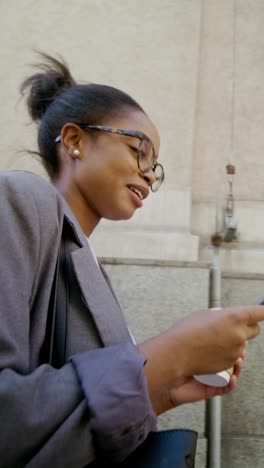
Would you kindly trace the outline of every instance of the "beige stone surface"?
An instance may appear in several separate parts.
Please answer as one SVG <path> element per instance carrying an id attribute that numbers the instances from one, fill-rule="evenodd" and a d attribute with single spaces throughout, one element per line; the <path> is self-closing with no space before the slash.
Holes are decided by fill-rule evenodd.
<path id="1" fill-rule="evenodd" d="M 163 188 L 127 226 L 140 234 L 151 227 L 155 244 L 159 238 L 161 256 L 164 240 L 158 234 L 165 231 L 175 233 L 175 244 L 167 242 L 167 255 L 174 259 L 198 259 L 198 243 L 197 236 L 201 237 L 201 246 L 208 241 L 218 222 L 218 227 L 223 227 L 223 214 L 228 188 L 224 165 L 230 160 L 235 163 L 237 171 L 234 180 L 235 214 L 240 244 L 255 243 L 264 252 L 263 234 L 264 230 L 263 214 L 263 127 L 264 117 L 263 60 L 264 40 L 262 32 L 264 9 L 262 0 L 149 0 L 129 2 L 125 0 L 109 1 L 79 0 L 75 2 L 42 0 L 38 2 L 11 0 L 0 4 L 0 21 L 1 31 L 0 56 L 1 100 L 0 123 L 1 146 L 0 151 L 0 170 L 7 168 L 32 170 L 45 175 L 37 160 L 26 154 L 23 149 L 35 149 L 36 129 L 30 124 L 24 102 L 18 102 L 18 88 L 23 78 L 33 70 L 28 66 L 36 61 L 33 47 L 64 56 L 78 80 L 104 82 L 119 87 L 132 94 L 145 108 L 156 124 L 161 134 L 160 156 L 166 170 L 166 180 Z M 234 268 L 242 264 L 244 272 L 248 261 L 250 271 L 261 271 L 261 261 L 242 250 L 234 254 L 237 259 Z M 113 238 L 112 228 L 106 224 L 102 228 Z M 228 270 L 234 266 L 224 260 L 222 265 Z M 142 235 L 140 252 L 144 251 L 144 239 Z M 101 233 L 98 240 L 100 254 L 102 239 Z"/>
<path id="2" fill-rule="evenodd" d="M 254 467 L 259 468 L 263 466 L 264 444 L 264 428 L 263 423 L 264 413 L 263 396 L 264 382 L 263 363 L 264 341 L 264 326 L 262 322 L 261 327 L 262 333 L 254 340 L 249 342 L 246 351 L 246 357 L 239 381 L 237 389 L 232 393 L 223 397 L 222 402 L 222 430 L 223 434 L 222 443 L 222 463 L 224 467 L 233 468 L 245 468 Z M 224 275 L 222 282 L 222 302 L 223 306 L 257 303 L 260 299 L 264 297 L 264 278 L 262 274 L 255 278 L 251 275 L 244 274 L 233 278 L 228 275 Z"/>
<path id="3" fill-rule="evenodd" d="M 231 252 L 223 261 L 223 268 L 229 271 L 242 267 L 243 271 L 249 270 L 258 272 L 262 271 L 262 259 L 264 250 L 263 235 L 264 230 L 263 213 L 263 175 L 264 171 L 263 152 L 264 93 L 263 84 L 263 75 L 264 69 L 262 57 L 264 48 L 264 41 L 262 32 L 264 15 L 263 1 L 255 0 L 221 0 L 204 0 L 202 9 L 199 66 L 199 77 L 197 83 L 197 101 L 195 127 L 195 139 L 193 161 L 192 191 L 193 195 L 192 218 L 192 233 L 201 236 L 202 244 L 208 242 L 212 233 L 223 228 L 223 211 L 229 189 L 225 169 L 226 163 L 231 162 L 236 165 L 236 174 L 234 178 L 233 192 L 235 201 L 235 218 L 241 249 L 234 252 L 235 262 L 230 262 Z M 261 252 L 258 260 L 253 249 L 251 254 L 245 243 L 255 243 Z"/>
<path id="4" fill-rule="evenodd" d="M 195 460 L 195 468 L 207 468 L 207 455 L 206 457 L 207 449 L 207 439 L 203 438 L 198 438 L 197 445 L 196 455 Z"/>
<path id="5" fill-rule="evenodd" d="M 237 174 L 235 178 L 235 194 L 238 200 L 249 201 L 263 200 L 264 195 L 262 177 L 264 166 L 262 155 L 264 146 L 263 135 L 264 101 L 263 76 L 264 68 L 263 61 L 259 58 L 263 55 L 264 41 L 262 32 L 264 13 L 263 2 L 255 0 L 246 1 L 240 0 L 204 0 L 202 15 L 198 89 L 197 117 L 195 129 L 196 143 L 194 149 L 193 174 L 193 196 L 195 200 L 213 200 L 219 196 L 223 196 L 226 192 L 225 164 L 231 160 L 237 167 Z"/>
<path id="6" fill-rule="evenodd" d="M 2 161 L 3 167 L 16 165 L 13 154 L 14 148 L 24 144 L 26 135 L 31 135 L 33 130 L 26 128 L 27 118 L 22 106 L 15 108 L 18 97 L 18 86 L 25 75 L 31 72 L 29 64 L 37 60 L 31 49 L 37 48 L 53 53 L 59 53 L 68 61 L 76 78 L 83 81 L 105 82 L 118 87 L 132 94 L 146 109 L 158 126 L 162 137 L 161 157 L 168 167 L 168 183 L 184 187 L 189 186 L 192 144 L 193 119 L 198 51 L 200 1 L 191 2 L 186 0 L 176 1 L 147 0 L 130 2 L 126 1 L 89 1 L 79 0 L 75 3 L 59 0 L 55 2 L 43 1 L 33 3 L 28 0 L 18 2 L 13 0 L 1 4 L 1 29 L 3 38 L 0 51 L 1 65 L 1 96 L 2 110 L 1 114 L 3 143 L 4 157 Z M 186 43 L 186 31 L 188 31 L 188 40 Z M 14 125 L 11 132 L 10 124 Z"/>
<path id="7" fill-rule="evenodd" d="M 228 190 L 225 166 L 230 160 L 236 165 L 237 173 L 234 178 L 235 218 L 238 224 L 239 245 L 221 248 L 222 269 L 230 273 L 264 273 L 264 183 L 263 134 L 264 114 L 264 34 L 264 0 L 78 0 L 74 1 L 64 0 L 10 0 L 0 2 L 0 103 L 0 169 L 25 169 L 46 175 L 38 162 L 23 150 L 36 148 L 36 127 L 30 123 L 23 101 L 19 102 L 18 88 L 23 78 L 32 72 L 30 65 L 37 60 L 32 48 L 41 49 L 52 54 L 61 54 L 68 62 L 77 80 L 107 83 L 131 93 L 147 111 L 159 129 L 161 136 L 160 158 L 166 169 L 165 188 L 148 200 L 144 209 L 128 223 L 103 223 L 93 239 L 98 255 L 191 261 L 199 259 L 212 262 L 212 249 L 208 246 L 210 236 L 217 228 L 223 228 L 223 211 Z M 208 270 L 138 266 L 109 266 L 109 271 L 133 332 L 139 341 L 163 329 L 185 313 L 208 304 Z M 248 356 L 238 391 L 223 400 L 223 428 L 224 432 L 222 462 L 225 468 L 263 468 L 263 374 L 261 370 L 263 351 L 263 335 L 248 347 Z M 196 468 L 205 468 L 206 440 L 204 436 L 204 403 L 184 407 L 161 418 L 160 427 L 191 425 L 200 433 Z M 263 278 L 255 280 L 223 279 L 223 305 L 251 303 L 264 295 Z"/>
<path id="8" fill-rule="evenodd" d="M 223 439 L 222 446 L 222 466 L 225 468 L 263 468 L 264 446 L 264 442 L 262 437 L 252 437 L 248 438 L 236 437 L 227 437 Z"/>
<path id="9" fill-rule="evenodd" d="M 24 169 L 44 173 L 38 162 L 20 150 L 35 149 L 36 130 L 29 122 L 23 102 L 18 103 L 18 88 L 23 78 L 32 72 L 29 65 L 37 60 L 32 48 L 42 49 L 52 54 L 61 54 L 68 62 L 75 77 L 80 80 L 104 83 L 119 87 L 133 95 L 147 111 L 160 130 L 161 138 L 160 157 L 166 168 L 166 180 L 163 192 L 156 195 L 156 204 L 150 202 L 145 209 L 145 222 L 139 216 L 134 222 L 141 232 L 150 222 L 162 230 L 173 230 L 176 234 L 174 243 L 167 242 L 166 250 L 173 259 L 198 260 L 198 238 L 191 238 L 190 229 L 191 195 L 190 187 L 197 72 L 198 68 L 198 48 L 200 29 L 200 0 L 193 1 L 149 0 L 129 2 L 125 0 L 111 1 L 80 0 L 73 2 L 59 0 L 55 2 L 48 0 L 33 3 L 29 0 L 11 1 L 0 4 L 0 24 L 3 39 L 0 46 L 1 70 L 0 74 L 2 86 L 0 91 L 1 107 L 0 117 L 1 147 L 0 169 Z M 98 254 L 105 254 L 101 247 L 106 247 L 99 238 Z M 142 237 L 140 255 L 144 257 L 145 242 Z M 187 232 L 186 242 L 177 232 Z M 160 237 L 161 252 L 164 240 Z M 150 257 L 156 254 L 150 250 Z M 154 238 L 157 244 L 158 233 Z M 108 255 L 113 255 L 109 249 Z"/>
<path id="10" fill-rule="evenodd" d="M 261 334 L 256 339 L 249 342 L 246 351 L 246 357 L 240 379 L 239 385 L 235 392 L 223 398 L 222 412 L 223 422 L 222 427 L 224 434 L 232 436 L 247 436 L 264 437 L 264 424 L 263 426 L 264 414 L 263 396 L 264 382 L 263 362 L 264 348 L 264 325 L 262 322 L 261 327 Z M 256 303 L 264 296 L 264 280 L 263 276 L 258 279 L 251 277 L 232 278 L 225 276 L 222 281 L 222 302 L 223 306 L 237 305 L 242 304 L 248 305 Z"/>
<path id="11" fill-rule="evenodd" d="M 131 265 L 127 265 L 123 263 L 116 264 L 105 264 L 106 269 L 112 281 L 115 291 L 123 309 L 130 328 L 137 342 L 143 341 L 170 327 L 179 318 L 195 310 L 208 307 L 209 270 L 194 265 L 190 266 L 175 266 Z M 204 438 L 205 428 L 205 402 L 194 404 L 184 405 L 159 417 L 159 427 L 163 429 L 177 427 L 188 427 L 198 431 L 200 437 Z"/>
<path id="12" fill-rule="evenodd" d="M 225 245 L 221 248 L 220 253 L 221 267 L 223 272 L 235 275 L 237 274 L 245 274 L 249 273 L 253 275 L 256 274 L 264 274 L 264 250 L 262 245 L 235 243 L 232 245 Z M 202 245 L 200 251 L 200 260 L 208 262 L 212 262 L 213 258 L 213 250 L 211 245 Z"/>
<path id="13" fill-rule="evenodd" d="M 209 270 L 193 265 L 166 265 L 161 263 L 155 267 L 151 264 L 139 264 L 120 261 L 114 264 L 104 264 L 112 280 L 115 290 L 124 310 L 131 329 L 137 341 L 143 340 L 170 326 L 175 320 L 192 311 L 207 306 L 209 293 Z M 230 394 L 222 398 L 222 466 L 226 468 L 248 468 L 252 466 L 261 467 L 263 456 L 263 407 L 263 392 L 264 384 L 262 371 L 264 346 L 262 324 L 262 333 L 255 341 L 250 341 L 247 347 L 246 358 L 237 389 Z M 207 444 L 205 421 L 205 406 L 203 402 L 193 405 L 185 405 L 163 415 L 159 418 L 159 429 L 178 427 L 190 427 L 197 430 L 199 434 L 196 462 L 196 468 L 205 468 Z M 255 303 L 259 299 L 264 296 L 264 275 L 240 275 L 235 278 L 225 273 L 222 280 L 222 305 L 226 306 Z"/>

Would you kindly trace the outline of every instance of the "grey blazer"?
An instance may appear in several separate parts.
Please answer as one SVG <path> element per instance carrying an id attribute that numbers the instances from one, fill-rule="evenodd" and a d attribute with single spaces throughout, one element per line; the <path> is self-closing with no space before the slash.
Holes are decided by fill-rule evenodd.
<path id="1" fill-rule="evenodd" d="M 150 402 L 143 370 L 144 359 L 133 344 L 121 309 L 104 272 L 96 265 L 84 234 L 70 209 L 51 184 L 36 175 L 21 171 L 1 172 L 0 175 L 0 340 L 0 467 L 30 467 L 83 467 L 93 461 L 99 454 L 117 461 L 123 459 L 144 440 L 150 430 L 155 430 L 156 420 Z M 71 263 L 69 305 L 66 346 L 66 364 L 58 370 L 47 364 L 40 365 L 40 354 L 46 331 L 47 314 L 57 258 L 62 234 L 62 228 Z"/>

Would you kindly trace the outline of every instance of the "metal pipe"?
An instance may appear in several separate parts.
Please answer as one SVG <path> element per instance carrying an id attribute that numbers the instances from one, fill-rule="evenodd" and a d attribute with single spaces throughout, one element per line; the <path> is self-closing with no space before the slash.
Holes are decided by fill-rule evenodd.
<path id="1" fill-rule="evenodd" d="M 208 401 L 208 468 L 221 468 L 221 396 L 216 396 Z"/>
<path id="2" fill-rule="evenodd" d="M 220 246 L 214 246 L 213 252 L 213 256 L 211 270 L 211 285 L 210 306 L 212 308 L 220 308 L 221 306 L 221 275 L 220 254 Z"/>
<path id="3" fill-rule="evenodd" d="M 207 415 L 208 451 L 208 468 L 221 468 L 221 397 L 217 396 L 209 400 L 207 406 Z M 210 308 L 221 308 L 221 276 L 220 253 L 220 247 L 215 245 L 213 253 L 213 258 L 211 270 L 211 287 Z"/>

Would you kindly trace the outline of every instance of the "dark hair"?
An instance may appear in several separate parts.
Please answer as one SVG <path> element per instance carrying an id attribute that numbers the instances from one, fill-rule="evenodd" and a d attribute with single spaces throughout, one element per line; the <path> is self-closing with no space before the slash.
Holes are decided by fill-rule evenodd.
<path id="1" fill-rule="evenodd" d="M 130 108 L 140 111 L 144 113 L 144 111 L 138 103 L 127 94 L 118 89 L 110 86 L 98 84 L 77 84 L 73 78 L 66 63 L 61 59 L 59 60 L 43 52 L 38 52 L 45 61 L 35 66 L 41 71 L 29 77 L 21 84 L 20 91 L 22 95 L 28 94 L 27 101 L 28 110 L 33 121 L 40 123 L 38 134 L 38 138 L 39 154 L 46 169 L 51 177 L 57 176 L 59 169 L 59 163 L 55 139 L 60 133 L 63 126 L 69 122 L 83 124 L 100 124 L 106 119 L 121 115 Z"/>

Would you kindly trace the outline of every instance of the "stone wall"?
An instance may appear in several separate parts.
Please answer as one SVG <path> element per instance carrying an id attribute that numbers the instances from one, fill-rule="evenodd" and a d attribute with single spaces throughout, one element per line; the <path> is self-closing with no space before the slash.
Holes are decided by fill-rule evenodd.
<path id="1" fill-rule="evenodd" d="M 137 342 L 142 341 L 156 334 L 170 326 L 179 318 L 191 312 L 208 306 L 210 283 L 209 264 L 193 264 L 189 263 L 111 260 L 107 259 L 105 265 L 124 311 L 131 330 Z M 263 367 L 264 345 L 264 328 L 262 324 L 262 334 L 256 339 L 248 343 L 245 363 L 239 381 L 238 388 L 230 394 L 222 397 L 222 468 L 263 468 L 264 446 L 264 376 Z M 188 427 L 197 430 L 199 434 L 196 463 L 196 468 L 206 468 L 207 446 L 206 419 L 206 404 L 202 402 L 181 407 L 162 415 L 159 419 L 159 428 Z M 223 274 L 222 281 L 222 305 L 226 306 L 256 303 L 258 299 L 264 297 L 264 275 L 237 275 Z"/>
<path id="2" fill-rule="evenodd" d="M 247 348 L 245 361 L 237 389 L 232 393 L 222 398 L 222 466 L 226 468 L 262 468 L 264 456 L 264 370 L 263 366 L 264 346 L 264 324 L 261 324 L 262 331 L 261 335 L 254 340 L 249 342 Z M 222 286 L 222 306 L 257 303 L 264 295 L 264 275 L 237 275 L 232 277 L 229 273 L 229 275 L 223 275 Z"/>
<path id="3" fill-rule="evenodd" d="M 125 262 L 116 260 L 110 265 L 110 260 L 105 265 L 125 314 L 130 328 L 137 342 L 140 342 L 156 334 L 169 327 L 179 318 L 195 310 L 208 307 L 209 271 L 207 264 L 196 265 L 184 263 L 180 264 L 160 262 Z M 205 435 L 205 402 L 182 406 L 159 417 L 159 429 L 179 427 L 188 427 L 198 431 L 199 435 L 196 463 L 196 468 L 206 468 L 207 441 Z"/>
<path id="4" fill-rule="evenodd" d="M 223 230 L 223 215 L 228 189 L 225 166 L 230 161 L 235 164 L 237 173 L 234 178 L 235 218 L 240 247 L 231 244 L 222 261 L 228 271 L 264 273 L 263 214 L 263 149 L 264 145 L 263 132 L 264 107 L 263 66 L 264 37 L 262 33 L 264 10 L 262 0 L 158 0 L 110 1 L 104 0 L 50 1 L 12 0 L 1 3 L 0 10 L 1 41 L 0 45 L 1 77 L 0 98 L 1 102 L 0 121 L 1 146 L 0 151 L 0 169 L 11 168 L 32 170 L 45 175 L 39 163 L 22 150 L 36 148 L 36 129 L 30 125 L 24 104 L 19 101 L 18 89 L 21 82 L 33 70 L 29 65 L 37 61 L 33 48 L 42 49 L 49 53 L 62 55 L 69 64 L 76 80 L 106 83 L 124 89 L 140 102 L 157 126 L 161 136 L 160 160 L 165 165 L 166 175 L 164 187 L 146 202 L 144 208 L 129 222 L 115 224 L 105 221 L 94 236 L 98 255 L 114 257 L 121 244 L 123 258 L 152 258 L 184 261 L 211 260 L 211 253 L 208 247 L 210 236 L 216 229 Z M 121 243 L 125 232 L 128 242 Z"/>
<path id="5" fill-rule="evenodd" d="M 250 303 L 262 295 L 262 278 L 234 277 L 235 272 L 264 274 L 263 212 L 264 204 L 263 178 L 264 170 L 263 153 L 264 89 L 263 85 L 264 17 L 264 0 L 99 0 L 53 1 L 11 0 L 0 3 L 1 40 L 0 45 L 1 70 L 0 109 L 0 169 L 24 169 L 46 175 L 38 161 L 21 150 L 36 149 L 36 129 L 29 122 L 24 103 L 19 101 L 18 89 L 22 80 L 33 71 L 30 65 L 38 60 L 33 48 L 64 56 L 77 80 L 105 83 L 118 87 L 131 94 L 146 110 L 159 129 L 161 137 L 160 159 L 166 170 L 165 187 L 146 201 L 144 208 L 129 222 L 112 223 L 105 220 L 95 233 L 92 240 L 98 254 L 109 259 L 118 257 L 141 260 L 128 268 L 121 263 L 108 266 L 136 337 L 140 339 L 165 327 L 182 314 L 208 304 L 208 269 L 185 264 L 168 266 L 170 261 L 213 261 L 209 238 L 216 228 L 223 229 L 223 214 L 228 188 L 224 165 L 230 161 L 236 165 L 237 173 L 234 179 L 235 217 L 238 227 L 239 242 L 221 246 L 222 269 L 231 275 L 223 280 L 223 304 Z M 261 358 L 263 347 L 261 337 L 248 346 L 248 356 L 242 376 L 240 389 L 223 401 L 224 450 L 224 468 L 260 466 L 263 458 L 263 438 L 261 400 L 263 389 Z M 160 426 L 191 423 L 200 431 L 198 468 L 205 467 L 204 405 L 180 409 L 161 419 Z"/>

